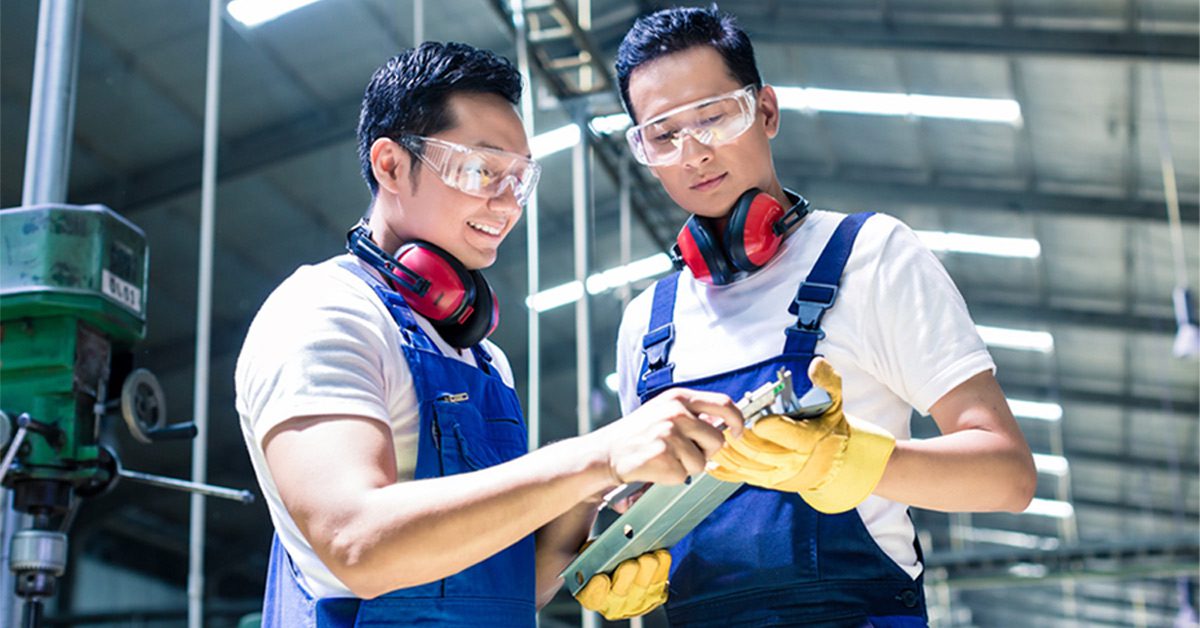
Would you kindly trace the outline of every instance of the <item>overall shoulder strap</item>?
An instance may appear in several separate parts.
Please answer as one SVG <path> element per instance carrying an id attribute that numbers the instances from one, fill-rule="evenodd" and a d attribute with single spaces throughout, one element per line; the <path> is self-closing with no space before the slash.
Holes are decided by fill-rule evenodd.
<path id="1" fill-rule="evenodd" d="M 796 317 L 796 324 L 787 328 L 784 353 L 813 354 L 818 341 L 825 336 L 819 326 L 824 314 L 835 302 L 842 275 L 860 229 L 873 212 L 851 214 L 842 220 L 825 246 L 806 279 L 800 284 L 788 311 Z"/>
<path id="2" fill-rule="evenodd" d="M 637 386 L 637 393 L 644 402 L 649 392 L 661 389 L 672 382 L 674 364 L 669 362 L 669 352 L 674 339 L 674 329 L 673 318 L 679 272 L 675 272 L 660 280 L 655 285 L 649 322 L 642 343 L 643 359 Z"/>
<path id="3" fill-rule="evenodd" d="M 342 258 L 337 261 L 338 265 L 360 278 L 370 286 L 383 303 L 400 329 L 402 337 L 407 344 L 416 348 L 441 354 L 436 345 L 418 324 L 416 318 L 402 296 L 398 293 L 384 285 L 381 281 L 363 268 L 353 259 Z"/>

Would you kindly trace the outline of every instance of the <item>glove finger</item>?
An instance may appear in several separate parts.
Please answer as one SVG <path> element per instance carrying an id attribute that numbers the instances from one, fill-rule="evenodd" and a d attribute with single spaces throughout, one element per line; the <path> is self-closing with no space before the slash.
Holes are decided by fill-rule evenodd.
<path id="1" fill-rule="evenodd" d="M 786 449 L 792 453 L 799 451 L 803 453 L 811 448 L 809 430 L 802 421 L 798 422 L 784 417 L 767 417 L 757 421 L 751 429 L 755 436 L 769 443 L 773 443 L 778 447 Z"/>
<path id="2" fill-rule="evenodd" d="M 594 611 L 600 611 L 608 598 L 611 590 L 611 582 L 609 576 L 605 574 L 598 574 L 590 579 L 582 589 L 575 596 L 578 602 L 587 609 Z"/>
<path id="3" fill-rule="evenodd" d="M 741 475 L 720 466 L 717 466 L 708 468 L 707 473 L 711 476 L 722 481 L 734 483 L 738 483 L 743 482 L 743 478 Z"/>
<path id="4" fill-rule="evenodd" d="M 623 597 L 629 594 L 630 590 L 634 583 L 638 570 L 638 561 L 635 559 L 628 559 L 620 563 L 613 573 L 612 580 L 612 587 L 611 592 L 613 596 Z"/>
<path id="5" fill-rule="evenodd" d="M 658 570 L 658 558 L 655 552 L 648 552 L 637 557 L 637 566 L 638 568 L 634 584 L 634 588 L 639 594 L 644 596 L 645 591 L 652 585 L 655 576 Z"/>
<path id="6" fill-rule="evenodd" d="M 657 561 L 657 568 L 653 576 L 653 582 L 665 586 L 669 576 L 670 569 L 672 562 L 672 557 L 669 551 L 665 549 L 661 549 L 654 551 Z"/>
<path id="7" fill-rule="evenodd" d="M 742 459 L 741 455 L 730 451 L 728 455 L 713 457 L 717 464 L 706 471 L 717 479 L 729 482 L 745 482 L 760 486 L 769 486 L 777 475 L 777 468 L 763 465 L 752 460 Z"/>
<path id="8" fill-rule="evenodd" d="M 649 576 L 645 590 L 641 592 L 638 599 L 630 599 L 631 605 L 626 611 L 628 617 L 639 616 L 644 614 L 665 603 L 668 597 L 668 579 L 671 562 L 671 557 L 669 551 L 662 549 L 646 554 L 642 558 L 651 558 L 645 564 L 653 563 L 653 570 L 647 570 Z M 639 572 L 639 579 L 643 573 Z"/>
<path id="9" fill-rule="evenodd" d="M 723 449 L 733 449 L 745 459 L 754 460 L 758 465 L 781 466 L 792 464 L 791 458 L 795 453 L 792 449 L 783 447 L 778 444 L 768 441 L 751 431 L 746 431 L 741 439 L 727 444 Z"/>
<path id="10" fill-rule="evenodd" d="M 833 402 L 826 414 L 833 412 L 840 409 L 842 400 L 842 378 L 829 361 L 822 357 L 818 357 L 811 362 L 809 368 L 809 379 L 815 385 L 820 387 L 830 394 Z"/>
<path id="11" fill-rule="evenodd" d="M 713 458 L 714 461 L 723 466 L 732 470 L 752 472 L 762 472 L 769 471 L 772 466 L 753 457 L 748 456 L 742 451 L 737 448 L 729 447 L 723 447 Z"/>

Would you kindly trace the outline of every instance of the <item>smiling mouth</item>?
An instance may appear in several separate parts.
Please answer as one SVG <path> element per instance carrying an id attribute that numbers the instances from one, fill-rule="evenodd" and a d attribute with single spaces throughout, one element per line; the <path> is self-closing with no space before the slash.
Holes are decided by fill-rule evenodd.
<path id="1" fill-rule="evenodd" d="M 726 174 L 722 174 L 701 181 L 691 186 L 691 189 L 698 190 L 704 190 L 713 187 L 720 182 L 726 177 Z"/>
<path id="2" fill-rule="evenodd" d="M 499 236 L 503 232 L 501 228 L 471 221 L 467 221 L 468 225 L 475 230 L 479 231 L 492 236 Z"/>

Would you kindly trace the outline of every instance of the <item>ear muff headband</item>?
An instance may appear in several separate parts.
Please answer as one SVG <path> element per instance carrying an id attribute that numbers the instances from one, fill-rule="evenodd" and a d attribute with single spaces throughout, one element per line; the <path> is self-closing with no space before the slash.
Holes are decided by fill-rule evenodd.
<path id="1" fill-rule="evenodd" d="M 392 256 L 380 249 L 370 238 L 370 230 L 361 222 L 347 236 L 347 249 L 381 273 L 392 289 L 401 294 L 413 310 L 430 320 L 445 341 L 456 348 L 468 348 L 479 343 L 497 327 L 499 313 L 498 300 L 481 272 L 467 269 L 450 253 L 430 242 L 412 241 L 405 244 Z"/>

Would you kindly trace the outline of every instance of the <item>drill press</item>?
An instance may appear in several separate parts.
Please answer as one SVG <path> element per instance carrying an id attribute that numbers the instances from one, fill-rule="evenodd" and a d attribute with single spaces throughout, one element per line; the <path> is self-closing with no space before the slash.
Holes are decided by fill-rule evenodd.
<path id="1" fill-rule="evenodd" d="M 120 477 L 244 501 L 252 501 L 252 494 L 121 470 L 119 457 L 99 439 L 106 418 L 120 415 L 136 439 L 145 443 L 196 436 L 193 423 L 167 424 L 163 393 L 155 376 L 144 369 L 134 370 L 132 348 L 145 336 L 148 257 L 146 239 L 141 229 L 106 207 L 50 204 L 0 210 L 0 433 L 0 483 L 12 491 L 13 509 L 28 515 L 32 523 L 12 535 L 9 568 L 14 572 L 16 595 L 25 601 L 24 625 L 39 626 L 43 601 L 55 593 L 57 579 L 66 568 L 68 530 L 79 501 L 107 492 Z"/>

